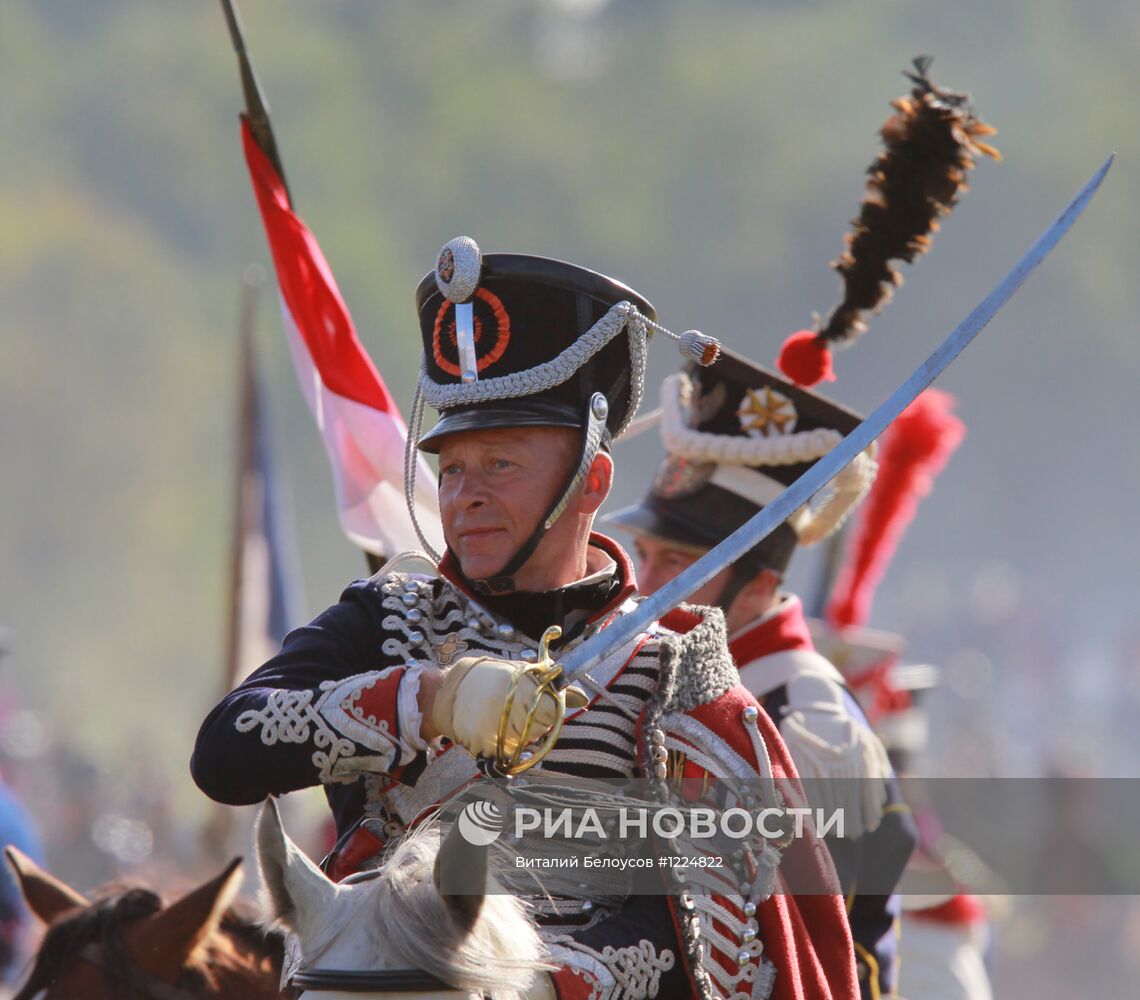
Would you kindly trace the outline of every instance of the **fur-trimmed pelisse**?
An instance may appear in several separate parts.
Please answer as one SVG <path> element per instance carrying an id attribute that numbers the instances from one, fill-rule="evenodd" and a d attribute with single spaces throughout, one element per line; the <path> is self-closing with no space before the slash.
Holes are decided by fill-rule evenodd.
<path id="1" fill-rule="evenodd" d="M 801 331 L 788 339 L 777 363 L 783 372 L 803 386 L 831 377 L 828 346 L 849 343 L 866 330 L 865 314 L 883 307 L 903 278 L 891 261 L 912 262 L 927 250 L 943 216 L 948 214 L 968 187 L 967 176 L 981 154 L 1000 161 L 1000 152 L 983 140 L 997 131 L 977 117 L 969 105 L 969 95 L 938 87 L 927 76 L 933 58 L 922 55 L 913 61 L 915 72 L 904 73 L 915 84 L 911 94 L 891 102 L 895 112 L 879 130 L 885 147 L 868 170 L 867 191 L 859 213 L 846 237 L 846 249 L 832 265 L 843 278 L 843 299 L 814 331 Z"/>

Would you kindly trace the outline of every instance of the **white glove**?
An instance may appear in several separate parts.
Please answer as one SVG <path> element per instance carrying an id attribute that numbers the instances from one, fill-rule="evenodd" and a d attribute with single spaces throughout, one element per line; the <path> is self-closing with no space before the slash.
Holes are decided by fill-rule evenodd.
<path id="1" fill-rule="evenodd" d="M 525 720 L 538 691 L 538 682 L 533 673 L 523 675 L 529 664 L 482 656 L 461 658 L 447 670 L 432 707 L 432 719 L 436 728 L 477 756 L 492 757 L 498 753 L 497 740 L 500 722 L 512 685 L 521 674 L 508 722 L 503 753 L 509 755 L 521 747 L 542 738 L 558 721 L 560 711 L 557 699 L 546 690 L 538 698 L 538 705 L 528 726 Z M 567 688 L 567 704 L 572 707 L 582 707 L 586 697 L 575 688 Z"/>

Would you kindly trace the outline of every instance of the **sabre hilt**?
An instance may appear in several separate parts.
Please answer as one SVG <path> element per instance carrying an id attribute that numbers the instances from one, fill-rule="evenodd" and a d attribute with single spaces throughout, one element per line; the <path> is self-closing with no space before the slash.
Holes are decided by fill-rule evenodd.
<path id="1" fill-rule="evenodd" d="M 567 709 L 567 688 L 556 686 L 557 681 L 562 675 L 562 667 L 551 659 L 549 646 L 562 636 L 560 626 L 551 626 L 545 630 L 539 644 L 537 661 L 518 672 L 511 685 L 500 719 L 496 742 L 496 763 L 499 770 L 506 775 L 520 774 L 535 766 L 550 753 L 562 732 Z M 544 695 L 552 697 L 556 703 L 556 721 L 539 745 L 529 749 L 524 740 Z M 510 721 L 521 681 L 529 676 L 536 685 L 528 705 L 524 723 L 521 728 L 522 737 L 514 738 L 510 732 Z"/>

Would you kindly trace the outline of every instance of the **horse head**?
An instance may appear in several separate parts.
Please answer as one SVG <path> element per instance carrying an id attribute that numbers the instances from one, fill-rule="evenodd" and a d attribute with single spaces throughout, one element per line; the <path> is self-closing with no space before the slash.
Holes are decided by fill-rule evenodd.
<path id="1" fill-rule="evenodd" d="M 217 876 L 166 907 L 155 893 L 143 888 L 126 889 L 92 901 L 46 871 L 13 846 L 4 852 L 31 910 L 48 927 L 29 977 L 14 1000 L 52 1000 L 79 997 L 95 1000 L 131 997 L 140 1000 L 191 1000 L 197 998 L 268 1000 L 282 996 L 277 987 L 284 947 L 279 936 L 266 934 L 230 909 L 241 882 L 241 859 L 235 859 Z"/>
<path id="2" fill-rule="evenodd" d="M 382 866 L 333 884 L 285 833 L 275 803 L 271 798 L 263 807 L 257 821 L 257 853 L 268 915 L 298 936 L 304 964 L 292 981 L 315 1000 L 368 995 L 396 1000 L 492 996 L 496 1000 L 521 999 L 535 983 L 537 970 L 551 967 L 544 962 L 545 951 L 523 904 L 512 896 L 495 893 L 488 872 L 488 848 L 468 844 L 455 825 L 444 839 L 439 824 L 426 823 L 404 837 Z"/>

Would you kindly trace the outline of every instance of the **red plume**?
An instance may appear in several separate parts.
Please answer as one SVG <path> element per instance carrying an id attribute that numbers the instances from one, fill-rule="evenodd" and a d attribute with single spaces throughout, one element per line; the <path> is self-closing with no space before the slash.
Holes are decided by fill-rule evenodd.
<path id="1" fill-rule="evenodd" d="M 927 389 L 898 417 L 884 435 L 878 459 L 879 470 L 874 484 L 862 506 L 844 565 L 840 569 L 826 613 L 828 623 L 838 628 L 867 624 L 874 594 L 906 529 L 913 518 L 920 500 L 932 490 L 933 481 L 965 436 L 964 424 L 951 412 L 955 398 L 939 389 Z"/>

